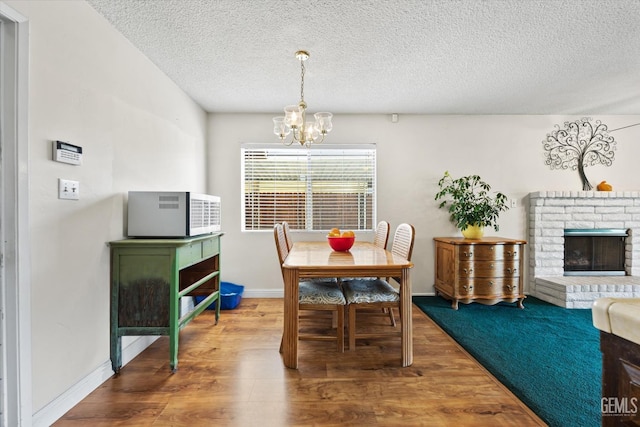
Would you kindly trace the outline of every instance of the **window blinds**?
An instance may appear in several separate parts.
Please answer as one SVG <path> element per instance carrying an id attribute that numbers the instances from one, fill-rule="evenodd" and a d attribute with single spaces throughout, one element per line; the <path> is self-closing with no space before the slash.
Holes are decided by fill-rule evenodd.
<path id="1" fill-rule="evenodd" d="M 292 229 L 324 231 L 336 227 L 346 230 L 373 230 L 375 221 L 376 167 L 376 145 L 340 145 L 305 148 L 277 147 L 254 144 L 242 144 L 242 155 L 243 230 L 271 230 L 276 222 L 287 221 Z"/>

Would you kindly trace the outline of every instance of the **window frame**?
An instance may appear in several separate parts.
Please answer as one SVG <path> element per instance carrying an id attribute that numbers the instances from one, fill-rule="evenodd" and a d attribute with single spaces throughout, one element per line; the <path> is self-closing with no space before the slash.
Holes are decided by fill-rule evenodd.
<path id="1" fill-rule="evenodd" d="M 247 151 L 257 151 L 264 150 L 276 156 L 280 153 L 300 153 L 301 155 L 312 156 L 314 151 L 322 151 L 324 156 L 328 152 L 334 151 L 338 154 L 350 151 L 359 152 L 371 157 L 371 174 L 367 178 L 371 188 L 363 193 L 352 193 L 356 194 L 371 194 L 370 213 L 364 215 L 368 223 L 362 228 L 349 228 L 355 231 L 366 232 L 375 230 L 377 211 L 377 144 L 329 144 L 313 145 L 309 147 L 288 147 L 281 144 L 247 143 L 241 143 L 241 162 L 241 232 L 259 232 L 272 231 L 273 227 L 258 226 L 258 228 L 247 227 L 247 206 L 245 185 L 248 181 L 246 177 L 246 167 Z M 314 222 L 309 212 L 313 205 L 312 199 L 310 203 L 305 202 L 304 228 L 297 227 L 290 224 L 292 230 L 315 233 L 326 232 L 335 226 L 342 226 L 338 223 L 328 228 L 314 229 Z M 296 183 L 304 183 L 305 189 L 305 201 L 312 194 L 312 183 L 308 181 L 292 181 Z M 313 157 L 307 157 L 307 168 L 309 168 Z"/>

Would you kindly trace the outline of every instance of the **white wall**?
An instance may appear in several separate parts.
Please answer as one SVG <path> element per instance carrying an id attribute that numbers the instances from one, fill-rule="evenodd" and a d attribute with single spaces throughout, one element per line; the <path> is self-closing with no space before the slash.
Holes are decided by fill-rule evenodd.
<path id="1" fill-rule="evenodd" d="M 124 237 L 124 201 L 127 190 L 206 190 L 206 114 L 84 1 L 6 1 L 9 5 L 27 17 L 30 23 L 29 129 L 32 293 L 33 408 L 36 412 L 109 360 L 109 250 L 105 243 Z M 62 140 L 84 147 L 84 160 L 82 166 L 72 166 L 52 161 L 51 140 Z M 57 178 L 80 181 L 80 201 L 66 201 L 57 199 Z"/>
<path id="2" fill-rule="evenodd" d="M 550 170 L 544 163 L 543 140 L 556 124 L 564 128 L 564 122 L 577 119 L 582 116 L 421 116 L 400 115 L 398 123 L 391 123 L 390 115 L 336 115 L 334 119 L 334 128 L 326 139 L 326 143 L 376 143 L 378 151 L 378 218 L 390 221 L 393 230 L 401 222 L 410 222 L 416 227 L 416 240 L 413 255 L 414 269 L 412 273 L 413 290 L 415 294 L 433 294 L 433 236 L 459 236 L 458 232 L 449 221 L 445 210 L 439 210 L 434 199 L 438 181 L 447 169 L 454 176 L 478 174 L 498 191 L 517 201 L 517 207 L 502 214 L 500 218 L 500 231 L 485 230 L 485 235 L 527 239 L 527 194 L 541 190 L 582 190 L 582 185 L 577 171 Z M 282 282 L 271 232 L 241 232 L 240 157 L 240 144 L 244 142 L 274 142 L 278 139 L 271 133 L 271 115 L 211 114 L 209 118 L 209 190 L 223 197 L 223 244 L 222 279 L 245 285 L 246 296 L 281 296 Z M 616 157 L 611 168 L 600 165 L 584 169 L 593 186 L 605 179 L 617 190 L 640 190 L 640 176 L 637 172 L 637 160 L 640 156 L 640 125 L 610 133 L 617 141 Z M 613 129 L 640 122 L 640 116 L 594 116 Z M 295 233 L 294 239 L 323 239 L 322 233 Z M 358 238 L 373 238 L 361 233 Z"/>

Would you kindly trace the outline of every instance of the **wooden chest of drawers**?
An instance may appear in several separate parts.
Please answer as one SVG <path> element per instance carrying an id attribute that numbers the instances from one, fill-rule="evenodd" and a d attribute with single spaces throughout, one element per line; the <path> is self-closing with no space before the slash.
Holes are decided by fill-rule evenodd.
<path id="1" fill-rule="evenodd" d="M 435 287 L 436 293 L 452 301 L 452 308 L 458 309 L 458 302 L 468 303 L 477 302 L 488 304 L 494 304 L 500 301 L 517 302 L 519 307 L 523 308 L 522 302 L 525 297 L 523 291 L 523 278 L 522 274 L 524 258 L 524 247 L 525 241 L 495 237 L 489 237 L 475 240 L 450 237 L 436 237 L 435 242 Z"/>

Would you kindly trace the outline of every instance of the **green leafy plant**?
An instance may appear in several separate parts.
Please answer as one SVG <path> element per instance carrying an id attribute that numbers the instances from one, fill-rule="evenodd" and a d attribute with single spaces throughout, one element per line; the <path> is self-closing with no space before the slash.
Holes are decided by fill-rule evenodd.
<path id="1" fill-rule="evenodd" d="M 497 232 L 499 228 L 497 222 L 500 212 L 508 210 L 507 202 L 508 198 L 503 193 L 497 192 L 493 196 L 490 192 L 491 187 L 477 175 L 470 175 L 455 179 L 446 171 L 438 183 L 440 190 L 435 196 L 435 200 L 442 200 L 438 208 L 448 207 L 450 219 L 460 230 L 464 230 L 470 225 L 475 225 L 483 227 L 493 227 Z"/>

